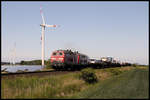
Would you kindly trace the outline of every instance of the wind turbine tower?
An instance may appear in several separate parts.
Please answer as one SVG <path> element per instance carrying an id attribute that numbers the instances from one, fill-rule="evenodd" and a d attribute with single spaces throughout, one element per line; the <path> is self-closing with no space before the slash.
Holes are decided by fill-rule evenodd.
<path id="1" fill-rule="evenodd" d="M 42 7 L 40 7 L 40 11 L 42 19 L 42 24 L 39 25 L 42 27 L 42 66 L 44 66 L 44 62 L 45 54 L 45 36 L 44 32 L 46 27 L 56 27 L 56 25 L 47 25 L 45 22 L 42 10 Z"/>
<path id="2" fill-rule="evenodd" d="M 13 59 L 14 57 L 13 62 L 14 66 L 15 65 L 16 55 L 16 41 L 14 44 L 14 54 L 13 54 L 14 56 Z"/>
<path id="3" fill-rule="evenodd" d="M 16 42 L 15 42 L 13 47 L 14 48 L 10 49 L 10 64 L 15 65 L 16 53 Z"/>

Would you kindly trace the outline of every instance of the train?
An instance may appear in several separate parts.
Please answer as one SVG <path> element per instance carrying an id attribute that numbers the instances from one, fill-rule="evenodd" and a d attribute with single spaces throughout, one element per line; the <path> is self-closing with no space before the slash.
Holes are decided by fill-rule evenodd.
<path id="1" fill-rule="evenodd" d="M 50 60 L 52 68 L 57 69 L 55 70 L 60 69 L 81 69 L 83 67 L 87 66 L 88 64 L 89 57 L 87 55 L 79 53 L 78 51 L 72 52 L 74 51 L 68 50 L 54 50 L 56 51 L 52 52 Z"/>
<path id="2" fill-rule="evenodd" d="M 113 59 L 114 58 L 108 57 L 102 57 L 102 59 L 100 60 L 95 61 L 92 59 L 88 59 L 90 58 L 86 55 L 78 52 L 79 51 L 75 51 L 73 52 L 72 50 L 68 50 L 69 49 L 65 50 L 57 50 L 53 51 L 50 58 L 51 66 L 53 69 L 58 70 L 78 70 L 88 67 L 98 68 L 111 67 L 119 67 L 123 66 L 130 65 L 129 63 L 123 64 L 123 65 L 115 61 L 115 63 Z M 93 60 L 95 62 L 90 62 Z"/>

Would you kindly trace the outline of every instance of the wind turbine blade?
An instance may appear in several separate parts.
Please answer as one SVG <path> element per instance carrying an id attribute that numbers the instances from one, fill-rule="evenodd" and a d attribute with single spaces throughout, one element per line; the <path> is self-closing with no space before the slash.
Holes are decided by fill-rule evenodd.
<path id="1" fill-rule="evenodd" d="M 40 7 L 40 12 L 42 17 L 42 21 L 43 23 L 41 24 L 45 24 L 44 15 L 43 17 L 42 7 Z"/>
<path id="2" fill-rule="evenodd" d="M 49 27 L 56 27 L 56 25 L 47 25 L 47 24 L 44 26 Z"/>

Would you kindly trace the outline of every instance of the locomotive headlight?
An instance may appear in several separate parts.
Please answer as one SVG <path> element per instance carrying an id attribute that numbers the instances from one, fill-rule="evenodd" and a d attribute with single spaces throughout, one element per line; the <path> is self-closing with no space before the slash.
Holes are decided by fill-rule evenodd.
<path id="1" fill-rule="evenodd" d="M 51 58 L 52 60 L 56 60 L 56 58 Z"/>
<path id="2" fill-rule="evenodd" d="M 59 60 L 63 60 L 63 58 L 58 58 Z"/>

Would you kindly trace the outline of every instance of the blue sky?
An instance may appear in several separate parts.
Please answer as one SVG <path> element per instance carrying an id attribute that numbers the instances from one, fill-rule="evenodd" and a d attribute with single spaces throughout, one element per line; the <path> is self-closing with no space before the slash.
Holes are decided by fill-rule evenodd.
<path id="1" fill-rule="evenodd" d="M 53 2 L 24 2 L 4 2 L 3 0 L 1 7 L 2 14 L 1 18 L 2 22 L 1 41 L 2 47 L 1 51 L 2 57 L 1 55 L 2 61 L 9 61 L 12 56 L 12 50 L 14 47 L 15 42 L 16 44 L 16 61 L 24 60 L 41 59 L 41 46 L 40 42 L 41 34 L 41 29 L 40 25 L 42 21 L 40 13 L 40 6 L 42 6 L 43 11 L 45 20 L 47 24 L 53 24 L 60 25 L 60 27 L 54 30 L 53 28 L 46 28 L 45 33 L 45 59 L 50 58 L 52 51 L 59 49 L 65 49 L 69 48 L 80 52 L 87 55 L 91 58 L 99 59 L 105 56 L 110 56 L 116 58 L 117 60 L 130 62 L 133 63 L 148 64 L 149 57 L 148 52 L 149 31 L 148 14 L 149 2 L 86 2 L 71 2 L 67 1 L 59 2 L 61 1 Z"/>

